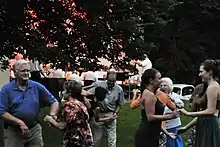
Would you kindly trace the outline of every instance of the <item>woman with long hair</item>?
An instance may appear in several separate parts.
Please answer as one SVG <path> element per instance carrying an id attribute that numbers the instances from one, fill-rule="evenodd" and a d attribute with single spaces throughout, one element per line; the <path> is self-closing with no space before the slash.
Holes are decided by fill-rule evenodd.
<path id="1" fill-rule="evenodd" d="M 145 146 L 154 147 L 158 147 L 161 128 L 161 123 L 162 121 L 171 119 L 176 118 L 179 114 L 180 113 L 175 110 L 170 114 L 166 115 L 163 115 L 164 111 L 164 105 L 156 98 L 155 94 L 161 83 L 161 75 L 159 71 L 153 68 L 149 69 L 147 69 L 143 74 L 141 80 L 142 81 L 140 105 L 141 111 L 141 115 L 142 117 L 140 125 L 136 132 L 135 137 L 135 147 L 147 147 Z M 167 131 L 163 132 L 168 135 L 170 135 Z"/>
<path id="2" fill-rule="evenodd" d="M 218 118 L 220 107 L 220 86 L 218 82 L 220 75 L 220 71 L 219 67 L 220 63 L 219 61 L 210 60 L 206 60 L 201 64 L 200 69 L 199 76 L 201 77 L 202 81 L 208 85 L 204 96 L 205 99 L 203 101 L 202 100 L 200 105 L 203 106 L 202 110 L 195 112 L 189 112 L 184 109 L 181 109 L 181 112 L 187 116 L 197 117 L 196 118 L 184 127 L 179 129 L 177 133 L 182 133 L 184 132 L 193 126 L 196 125 L 196 130 L 195 143 L 194 147 L 219 147 L 220 145 L 220 130 L 219 125 Z"/>

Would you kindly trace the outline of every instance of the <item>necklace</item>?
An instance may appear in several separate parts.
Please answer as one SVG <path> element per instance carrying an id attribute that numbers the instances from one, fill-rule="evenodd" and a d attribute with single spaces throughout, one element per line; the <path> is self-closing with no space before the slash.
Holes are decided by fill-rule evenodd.
<path id="1" fill-rule="evenodd" d="M 146 88 L 146 89 L 153 93 L 155 93 L 153 90 L 147 87 Z"/>

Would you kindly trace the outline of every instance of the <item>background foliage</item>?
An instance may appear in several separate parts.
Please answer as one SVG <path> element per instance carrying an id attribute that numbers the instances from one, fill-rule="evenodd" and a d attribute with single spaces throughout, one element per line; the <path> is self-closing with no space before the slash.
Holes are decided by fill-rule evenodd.
<path id="1" fill-rule="evenodd" d="M 219 58 L 219 46 L 220 1 L 214 0 L 157 0 L 153 1 L 139 0 L 96 0 L 96 2 L 89 0 L 22 0 L 18 1 L 2 0 L 0 7 L 0 31 L 1 35 L 0 44 L 0 48 L 1 52 L 0 57 L 2 61 L 12 57 L 15 52 L 24 53 L 30 58 L 36 57 L 43 62 L 56 62 L 58 66 L 63 67 L 69 62 L 75 67 L 92 67 L 97 67 L 98 58 L 103 57 L 113 62 L 114 66 L 127 67 L 130 59 L 140 59 L 143 53 L 148 53 L 149 57 L 153 62 L 155 67 L 159 69 L 164 75 L 172 77 L 174 81 L 188 83 L 195 83 L 195 76 L 200 63 L 205 59 L 210 58 L 214 59 Z M 126 53 L 127 57 L 123 61 L 118 57 L 122 51 Z"/>

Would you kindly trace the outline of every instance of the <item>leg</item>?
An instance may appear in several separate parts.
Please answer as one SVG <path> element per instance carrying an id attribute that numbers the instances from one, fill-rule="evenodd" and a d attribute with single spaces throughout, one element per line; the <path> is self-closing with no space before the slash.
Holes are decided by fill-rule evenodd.
<path id="1" fill-rule="evenodd" d="M 98 147 L 99 145 L 99 143 L 102 137 L 103 129 L 103 123 L 101 123 L 95 122 L 94 118 L 92 118 L 91 121 L 91 125 L 92 133 L 93 137 L 94 147 Z"/>
<path id="2" fill-rule="evenodd" d="M 108 122 L 105 123 L 105 128 L 107 132 L 108 136 L 108 147 L 116 147 L 116 137 L 117 139 L 116 132 L 116 121 L 117 123 L 116 118 L 115 120 Z"/>
<path id="3" fill-rule="evenodd" d="M 5 138 L 5 147 L 24 147 L 25 140 L 24 140 L 19 131 L 19 130 L 9 127 L 5 130 L 4 134 Z"/>
<path id="4" fill-rule="evenodd" d="M 0 147 L 1 147 L 5 146 L 3 145 L 4 141 L 4 120 L 0 119 Z"/>
<path id="5" fill-rule="evenodd" d="M 42 135 L 42 128 L 39 123 L 38 125 L 37 123 L 37 125 L 30 129 L 30 133 L 27 145 L 27 147 L 43 147 L 44 145 Z"/>

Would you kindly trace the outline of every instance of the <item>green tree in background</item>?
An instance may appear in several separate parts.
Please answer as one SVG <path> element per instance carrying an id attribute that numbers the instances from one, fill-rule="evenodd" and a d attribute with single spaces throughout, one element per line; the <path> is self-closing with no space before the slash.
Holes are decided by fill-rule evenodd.
<path id="1" fill-rule="evenodd" d="M 89 1 L 77 2 L 70 0 L 50 1 L 34 0 L 18 6 L 24 9 L 24 15 L 13 14 L 22 20 L 19 24 L 15 21 L 14 23 L 17 28 L 13 28 L 18 35 L 8 34 L 14 38 L 7 38 L 3 41 L 1 50 L 4 52 L 1 56 L 11 57 L 15 51 L 17 52 L 25 54 L 30 58 L 35 57 L 44 62 L 52 62 L 57 63 L 62 66 L 67 64 L 69 62 L 75 66 L 97 66 L 98 58 L 105 58 L 115 63 L 118 63 L 113 65 L 123 65 L 122 61 L 118 57 L 122 51 L 126 51 L 127 47 L 133 46 L 132 52 L 127 54 L 134 55 L 139 50 L 144 48 L 136 44 L 144 40 L 138 39 L 140 35 L 138 28 L 136 28 L 136 19 L 132 11 L 130 13 L 130 5 L 124 2 L 118 1 L 97 1 L 97 3 L 90 3 Z M 5 33 L 10 32 L 10 24 L 7 24 L 2 31 L 9 30 Z M 8 10 L 10 6 L 3 8 Z M 5 43 L 9 41 L 10 45 Z M 133 16 L 133 20 L 129 18 Z M 1 23 L 5 23 L 4 19 Z"/>
<path id="2" fill-rule="evenodd" d="M 219 27 L 220 1 L 206 1 L 202 0 L 190 1 L 192 0 L 184 1 L 176 0 L 170 1 L 166 1 L 158 0 L 160 1 L 145 2 L 149 7 L 144 8 L 149 8 L 144 15 L 143 18 L 145 18 L 145 24 L 150 24 L 145 26 L 145 42 L 149 42 L 149 43 L 154 45 L 154 48 L 150 50 L 151 59 L 154 61 L 154 65 L 167 76 L 171 76 L 175 81 L 185 83 L 195 83 L 196 76 L 198 73 L 199 64 L 204 60 L 208 58 L 214 59 L 219 58 L 219 40 L 218 42 L 219 34 Z"/>
<path id="3" fill-rule="evenodd" d="M 138 0 L 97 0 L 96 2 L 89 0 L 40 0 L 22 1 L 16 2 L 16 7 L 3 0 L 1 3 L 0 27 L 2 38 L 0 42 L 1 50 L 1 60 L 4 56 L 11 57 L 14 52 L 24 52 L 26 49 L 26 54 L 31 58 L 35 57 L 44 62 L 56 62 L 63 67 L 69 62 L 73 65 L 86 67 L 91 66 L 97 66 L 98 58 L 102 57 L 112 61 L 115 66 L 126 67 L 130 59 L 139 59 L 143 53 L 147 53 L 154 64 L 165 76 L 171 76 L 176 82 L 193 83 L 200 63 L 205 59 L 210 58 L 218 58 L 219 38 L 220 2 L 216 0 L 209 1 L 201 0 L 158 0 L 154 1 Z M 128 56 L 125 61 L 121 61 L 118 57 L 122 50 Z"/>

